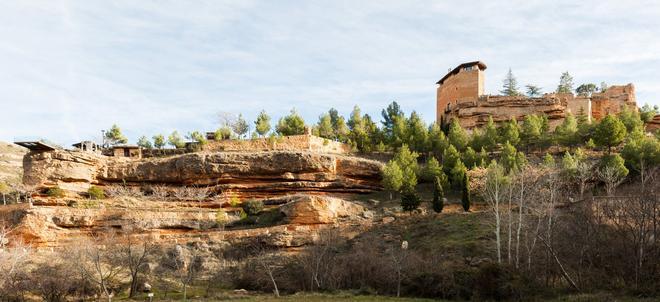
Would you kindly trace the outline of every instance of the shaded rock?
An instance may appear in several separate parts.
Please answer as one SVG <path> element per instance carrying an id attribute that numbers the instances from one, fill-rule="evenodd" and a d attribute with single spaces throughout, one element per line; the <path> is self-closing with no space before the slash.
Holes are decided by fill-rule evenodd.
<path id="1" fill-rule="evenodd" d="M 348 217 L 359 217 L 365 212 L 365 208 L 359 205 L 342 199 L 330 197 L 318 196 L 297 196 L 292 198 L 292 201 L 280 207 L 280 210 L 286 217 L 287 222 L 293 224 L 329 224 L 336 223 L 339 218 Z"/>

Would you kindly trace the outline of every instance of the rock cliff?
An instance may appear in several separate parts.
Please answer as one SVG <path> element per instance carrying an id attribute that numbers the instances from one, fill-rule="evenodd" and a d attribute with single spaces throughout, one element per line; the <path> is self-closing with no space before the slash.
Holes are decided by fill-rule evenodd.
<path id="1" fill-rule="evenodd" d="M 164 158 L 132 160 L 124 158 L 108 157 L 82 152 L 58 150 L 57 151 L 26 154 L 24 161 L 24 184 L 41 188 L 57 185 L 66 190 L 76 192 L 83 192 L 92 185 L 107 185 L 121 183 L 139 186 L 146 184 L 163 184 L 171 186 L 199 186 L 210 187 L 217 193 L 229 193 L 242 198 L 263 198 L 294 193 L 367 193 L 380 189 L 379 177 L 382 164 L 376 161 L 346 156 L 306 152 L 284 151 L 258 152 L 200 152 Z"/>

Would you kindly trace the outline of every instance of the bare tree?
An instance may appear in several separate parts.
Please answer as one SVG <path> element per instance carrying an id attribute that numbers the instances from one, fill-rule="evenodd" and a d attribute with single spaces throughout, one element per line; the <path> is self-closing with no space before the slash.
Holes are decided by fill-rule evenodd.
<path id="1" fill-rule="evenodd" d="M 1 222 L 0 220 L 0 251 L 3 251 L 8 244 L 9 244 L 9 237 L 12 232 L 13 232 L 14 228 L 10 227 L 3 219 Z"/>
<path id="2" fill-rule="evenodd" d="M 155 250 L 155 247 L 148 238 L 143 238 L 140 242 L 136 242 L 136 239 L 130 236 L 126 236 L 125 240 L 119 247 L 120 258 L 122 263 L 128 267 L 130 280 L 129 298 L 133 298 L 137 292 L 140 278 L 139 277 L 140 273 L 144 271 L 148 263 L 149 258 Z"/>
<path id="3" fill-rule="evenodd" d="M 171 274 L 181 284 L 183 292 L 183 300 L 187 300 L 187 291 L 188 287 L 199 275 L 202 272 L 204 259 L 196 248 L 185 248 L 180 245 L 178 245 L 167 251 L 161 260 L 161 269 Z"/>
<path id="4" fill-rule="evenodd" d="M 577 163 L 575 171 L 574 177 L 577 182 L 579 190 L 580 195 L 580 199 L 584 199 L 584 193 L 587 187 L 587 184 L 593 179 L 593 174 L 594 164 L 585 160 L 582 160 Z"/>
<path id="5" fill-rule="evenodd" d="M 336 260 L 333 252 L 337 247 L 338 243 L 340 240 L 340 235 L 336 229 L 331 229 L 329 230 L 323 230 L 319 233 L 318 240 L 297 258 L 303 269 L 310 280 L 309 290 L 313 291 L 317 289 L 327 288 L 326 280 L 330 278 L 328 275 Z"/>
<path id="6" fill-rule="evenodd" d="M 118 280 L 120 276 L 124 271 L 124 267 L 119 256 L 115 234 L 107 232 L 101 236 L 93 236 L 91 240 L 87 240 L 76 243 L 75 246 L 70 247 L 71 252 L 78 258 L 77 267 L 80 273 L 88 280 L 97 286 L 108 302 L 111 302 L 115 294 L 113 287 Z"/>
<path id="7" fill-rule="evenodd" d="M 72 267 L 70 262 L 62 261 L 67 256 L 57 253 L 52 255 L 52 259 L 44 263 L 40 263 L 30 274 L 30 282 L 32 286 L 36 291 L 45 301 L 52 302 L 65 302 L 66 298 L 75 292 L 77 284 L 72 281 L 72 276 L 75 275 L 75 271 Z"/>
<path id="8" fill-rule="evenodd" d="M 606 194 L 609 196 L 613 196 L 615 192 L 616 187 L 618 187 L 625 179 L 625 175 L 620 172 L 616 167 L 610 166 L 605 166 L 598 170 L 597 174 L 599 178 L 605 185 Z"/>
<path id="9" fill-rule="evenodd" d="M 11 248 L 7 248 L 0 251 L 0 297 L 6 298 L 9 301 L 20 301 L 24 300 L 24 295 L 27 290 L 29 281 L 28 279 L 27 268 L 30 256 L 32 251 L 30 246 L 19 240 L 13 243 Z"/>
<path id="10" fill-rule="evenodd" d="M 276 279 L 275 278 L 275 271 L 277 268 L 275 260 L 270 253 L 266 245 L 260 240 L 255 240 L 251 247 L 252 252 L 254 256 L 254 259 L 259 266 L 264 271 L 271 283 L 273 287 L 273 292 L 276 297 L 280 297 L 280 294 Z"/>
<path id="11" fill-rule="evenodd" d="M 496 250 L 498 263 L 502 263 L 501 240 L 501 204 L 508 185 L 508 179 L 505 174 L 503 167 L 494 162 L 488 167 L 486 178 L 486 182 L 484 188 L 484 196 L 489 205 L 489 208 L 494 216 L 495 224 L 494 232 L 496 236 Z"/>
<path id="12" fill-rule="evenodd" d="M 403 241 L 400 247 L 394 247 L 390 249 L 390 254 L 392 261 L 392 266 L 394 270 L 395 275 L 396 287 L 396 296 L 400 298 L 401 289 L 401 285 L 404 275 L 403 273 L 405 268 L 406 262 L 409 256 L 408 249 L 408 241 Z"/>

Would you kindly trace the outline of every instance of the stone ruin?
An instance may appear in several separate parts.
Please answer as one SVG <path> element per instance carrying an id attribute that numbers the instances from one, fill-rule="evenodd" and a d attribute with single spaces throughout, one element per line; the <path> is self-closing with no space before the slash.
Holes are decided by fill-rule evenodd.
<path id="1" fill-rule="evenodd" d="M 485 73 L 487 66 L 481 60 L 462 64 L 451 70 L 438 83 L 437 94 L 436 121 L 441 125 L 447 125 L 453 118 L 457 118 L 463 128 L 470 130 L 484 126 L 491 116 L 496 123 L 514 118 L 519 121 L 523 120 L 526 115 L 535 114 L 544 114 L 548 116 L 550 127 L 554 128 L 562 122 L 567 113 L 587 115 L 589 119 L 600 119 L 608 114 L 616 114 L 620 112 L 624 105 L 637 110 L 634 84 L 612 86 L 601 92 L 594 93 L 590 96 L 575 95 L 571 93 L 547 93 L 539 97 L 488 95 L 484 93 Z"/>

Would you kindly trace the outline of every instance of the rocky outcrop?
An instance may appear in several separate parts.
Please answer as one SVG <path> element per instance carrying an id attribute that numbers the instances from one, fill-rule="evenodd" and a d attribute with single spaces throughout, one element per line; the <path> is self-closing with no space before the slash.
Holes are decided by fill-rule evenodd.
<path id="1" fill-rule="evenodd" d="M 655 115 L 653 119 L 646 124 L 646 130 L 650 132 L 654 132 L 659 130 L 660 128 L 660 114 L 656 115 Z"/>
<path id="2" fill-rule="evenodd" d="M 558 95 L 552 94 L 537 98 L 530 98 L 522 96 L 483 96 L 475 101 L 458 103 L 453 110 L 452 116 L 457 116 L 462 126 L 467 129 L 471 129 L 481 127 L 485 125 L 491 116 L 496 123 L 507 121 L 512 118 L 522 120 L 526 115 L 535 114 L 543 114 L 547 115 L 551 126 L 558 124 L 564 117 L 566 113 L 566 106 L 567 98 L 573 95 Z"/>
<path id="3" fill-rule="evenodd" d="M 335 227 L 340 222 L 351 221 L 345 225 L 362 225 L 371 221 L 362 206 L 342 199 L 322 196 L 295 195 L 281 200 L 283 204 L 272 210 L 282 212 L 286 217 L 268 226 L 246 226 L 242 224 L 232 227 L 232 223 L 239 219 L 238 208 L 216 208 L 200 207 L 184 202 L 167 201 L 163 202 L 147 198 L 137 199 L 112 199 L 100 201 L 78 200 L 74 203 L 43 206 L 36 206 L 28 204 L 16 204 L 0 208 L 0 221 L 9 223 L 13 229 L 13 240 L 20 239 L 37 247 L 53 247 L 62 246 L 93 234 L 115 231 L 121 235 L 151 238 L 155 242 L 162 244 L 196 241 L 226 241 L 233 242 L 258 237 L 266 239 L 268 244 L 281 247 L 291 247 L 304 245 L 314 239 L 318 230 L 327 227 Z"/>
<path id="4" fill-rule="evenodd" d="M 85 191 L 91 184 L 104 185 L 119 183 L 127 183 L 131 185 L 158 184 L 165 184 L 173 186 L 206 186 L 214 188 L 218 192 L 228 192 L 244 198 L 262 198 L 293 193 L 365 193 L 380 189 L 380 175 L 381 163 L 374 161 L 355 157 L 307 152 L 283 151 L 259 152 L 199 152 L 164 158 L 134 160 L 123 158 L 107 157 L 81 152 L 56 150 L 51 152 L 31 153 L 25 157 L 24 165 L 25 169 L 24 183 L 38 187 L 45 187 L 56 185 L 71 191 Z"/>
<path id="5" fill-rule="evenodd" d="M 12 184 L 15 184 L 20 182 L 21 175 L 23 171 L 22 166 L 22 160 L 24 155 L 27 151 L 26 149 L 21 147 L 3 142 L 0 142 L 0 182 L 4 182 Z"/>
<path id="6" fill-rule="evenodd" d="M 280 212 L 284 214 L 288 223 L 305 225 L 316 224 L 329 224 L 334 223 L 341 218 L 362 217 L 366 210 L 364 207 L 352 202 L 337 198 L 313 196 L 298 196 L 280 207 Z"/>

